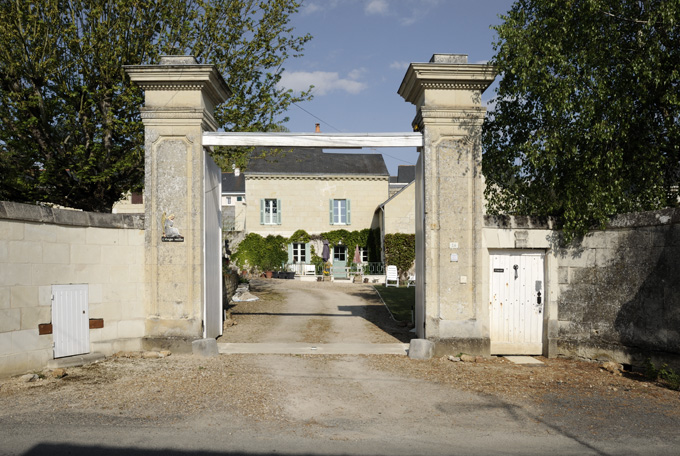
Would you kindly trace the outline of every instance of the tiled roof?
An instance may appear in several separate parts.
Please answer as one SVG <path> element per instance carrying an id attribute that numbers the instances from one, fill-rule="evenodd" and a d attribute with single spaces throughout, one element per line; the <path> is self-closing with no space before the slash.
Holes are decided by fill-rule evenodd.
<path id="1" fill-rule="evenodd" d="M 382 154 L 327 153 L 317 148 L 299 148 L 295 149 L 283 150 L 267 155 L 263 158 L 259 157 L 264 149 L 257 149 L 253 155 L 258 157 L 249 161 L 245 174 L 297 174 L 344 175 L 372 175 L 389 176 Z"/>
<path id="2" fill-rule="evenodd" d="M 222 193 L 245 193 L 245 177 L 242 172 L 238 177 L 233 173 L 222 173 Z"/>

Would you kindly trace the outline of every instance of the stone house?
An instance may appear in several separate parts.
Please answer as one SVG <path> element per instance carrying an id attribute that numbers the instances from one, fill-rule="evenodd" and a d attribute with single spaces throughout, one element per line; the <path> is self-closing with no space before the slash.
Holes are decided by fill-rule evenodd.
<path id="1" fill-rule="evenodd" d="M 374 217 L 375 209 L 388 198 L 389 175 L 382 156 L 378 154 L 326 153 L 319 149 L 301 149 L 278 152 L 264 157 L 252 158 L 244 174 L 247 198 L 245 222 L 245 232 L 263 235 L 281 235 L 288 238 L 300 228 L 311 235 L 337 230 L 357 231 L 376 227 Z M 311 244 L 289 244 L 289 261 L 296 263 L 311 263 Z M 354 246 L 335 246 L 331 253 L 334 264 L 345 264 L 352 259 Z M 367 260 L 367 252 L 362 248 L 362 254 Z M 320 255 L 321 251 L 318 245 L 315 252 Z"/>

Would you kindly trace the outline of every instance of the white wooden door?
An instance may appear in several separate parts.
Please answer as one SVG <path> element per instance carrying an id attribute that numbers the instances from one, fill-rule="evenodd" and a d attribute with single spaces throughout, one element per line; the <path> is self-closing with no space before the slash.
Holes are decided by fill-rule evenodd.
<path id="1" fill-rule="evenodd" d="M 54 350 L 54 358 L 58 358 L 88 353 L 90 352 L 89 331 L 88 284 L 75 284 L 71 285 L 52 285 L 52 319 Z"/>
<path id="2" fill-rule="evenodd" d="M 204 304 L 203 308 L 204 322 L 204 338 L 216 338 L 222 335 L 223 330 L 222 317 L 223 313 L 222 292 L 222 231 L 221 208 L 221 170 L 206 151 L 205 156 L 204 199 L 204 243 L 203 247 L 204 261 Z"/>
<path id="3" fill-rule="evenodd" d="M 490 333 L 491 354 L 502 355 L 542 355 L 544 299 L 544 253 L 531 251 L 491 251 L 490 258 Z"/>

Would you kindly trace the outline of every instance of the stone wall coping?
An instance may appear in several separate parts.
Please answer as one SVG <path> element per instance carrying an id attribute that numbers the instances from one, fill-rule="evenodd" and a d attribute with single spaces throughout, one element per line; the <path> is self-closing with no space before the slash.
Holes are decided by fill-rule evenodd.
<path id="1" fill-rule="evenodd" d="M 668 208 L 659 210 L 616 215 L 610 219 L 606 226 L 608 230 L 635 228 L 639 227 L 669 225 L 671 224 L 680 223 L 680 208 Z M 559 229 L 557 219 L 550 217 L 528 216 L 494 215 L 484 215 L 484 226 L 487 228 L 514 229 L 518 228 L 527 229 Z"/>
<path id="2" fill-rule="evenodd" d="M 52 224 L 57 225 L 109 228 L 144 229 L 144 214 L 121 214 L 99 213 L 66 209 L 4 201 L 0 201 L 0 219 Z"/>

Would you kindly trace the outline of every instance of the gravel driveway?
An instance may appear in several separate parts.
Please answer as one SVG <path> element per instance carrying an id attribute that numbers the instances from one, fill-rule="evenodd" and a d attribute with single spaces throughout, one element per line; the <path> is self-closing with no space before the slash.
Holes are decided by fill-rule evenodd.
<path id="1" fill-rule="evenodd" d="M 499 357 L 475 363 L 452 362 L 445 358 L 419 362 L 397 355 L 348 356 L 292 355 L 222 355 L 208 359 L 176 354 L 150 360 L 129 352 L 89 366 L 68 369 L 65 378 L 54 378 L 46 371 L 43 379 L 28 383 L 16 378 L 0 380 L 0 454 L 119 454 L 169 455 L 180 454 L 250 455 L 259 454 L 406 454 L 679 454 L 680 394 L 651 383 L 634 373 L 612 374 L 596 364 L 562 359 L 546 360 L 543 367 L 517 366 Z M 239 304 L 231 310 L 236 325 L 227 328 L 220 342 L 284 341 L 345 342 L 349 339 L 385 343 L 407 340 L 408 331 L 391 320 L 370 286 L 273 280 L 253 282 L 252 291 L 261 301 Z"/>

